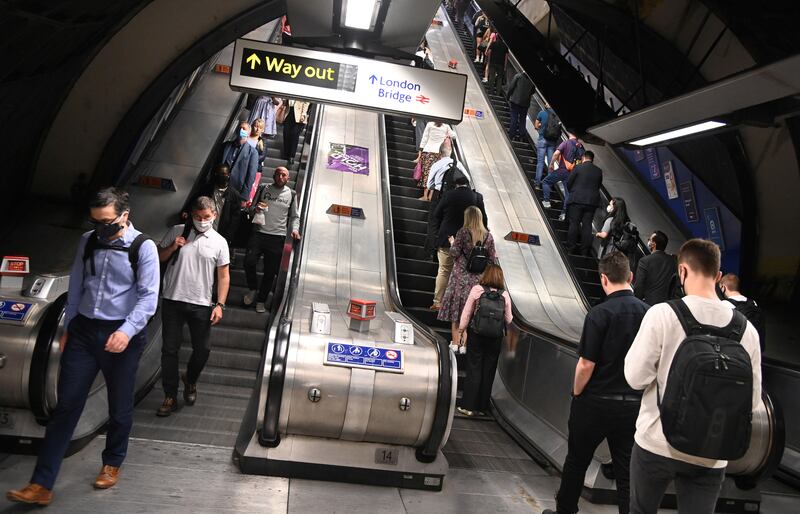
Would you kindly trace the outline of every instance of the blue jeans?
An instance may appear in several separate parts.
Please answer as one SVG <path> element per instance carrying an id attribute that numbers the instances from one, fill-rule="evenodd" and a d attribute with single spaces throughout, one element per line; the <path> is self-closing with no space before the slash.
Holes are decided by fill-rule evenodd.
<path id="1" fill-rule="evenodd" d="M 106 382 L 109 410 L 109 418 L 105 449 L 102 455 L 102 464 L 119 467 L 125 459 L 133 417 L 135 380 L 140 358 L 146 344 L 146 329 L 130 339 L 127 349 L 120 353 L 111 353 L 104 350 L 107 339 L 123 322 L 90 319 L 78 314 L 68 325 L 68 340 L 60 361 L 61 367 L 57 387 L 58 403 L 47 426 L 31 482 L 52 490 L 63 459 L 86 402 L 90 388 L 98 372 L 102 371 Z"/>
<path id="2" fill-rule="evenodd" d="M 543 194 L 543 201 L 549 201 L 550 199 L 552 188 L 559 182 L 564 182 L 564 191 L 565 195 L 561 213 L 566 214 L 566 209 L 569 199 L 569 192 L 567 187 L 567 181 L 569 173 L 564 166 L 559 169 L 552 171 L 546 176 L 542 182 Z"/>
<path id="3" fill-rule="evenodd" d="M 535 182 L 536 185 L 541 184 L 545 163 L 545 157 L 546 155 L 548 165 L 551 161 L 558 144 L 556 141 L 549 141 L 540 135 L 536 143 L 537 159 Z"/>

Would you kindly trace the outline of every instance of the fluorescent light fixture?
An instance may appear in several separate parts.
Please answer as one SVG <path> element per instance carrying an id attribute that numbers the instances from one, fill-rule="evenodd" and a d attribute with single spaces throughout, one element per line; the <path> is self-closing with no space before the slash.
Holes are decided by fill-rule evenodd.
<path id="1" fill-rule="evenodd" d="M 718 128 L 727 125 L 725 123 L 714 121 L 708 121 L 673 130 L 645 138 L 632 141 L 629 144 L 640 146 L 646 146 L 661 142 L 678 138 L 685 136 Z"/>
<path id="2" fill-rule="evenodd" d="M 378 8 L 380 4 L 380 0 L 346 0 L 343 9 L 344 13 L 343 18 L 344 20 L 343 25 L 349 28 L 365 30 L 371 30 L 374 26 L 377 15 Z"/>

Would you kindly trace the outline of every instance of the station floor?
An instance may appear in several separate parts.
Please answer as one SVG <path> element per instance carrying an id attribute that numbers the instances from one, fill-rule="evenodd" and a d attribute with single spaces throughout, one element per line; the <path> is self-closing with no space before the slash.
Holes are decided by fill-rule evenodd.
<path id="1" fill-rule="evenodd" d="M 106 441 L 101 435 L 81 451 L 65 460 L 54 492 L 56 496 L 46 512 L 67 513 L 110 512 L 119 514 L 136 513 L 343 513 L 347 514 L 404 513 L 538 513 L 547 508 L 554 508 L 553 496 L 559 481 L 526 455 L 494 422 L 455 418 L 451 440 L 444 450 L 451 467 L 441 492 L 436 492 L 241 474 L 232 461 L 230 448 L 133 438 L 117 486 L 105 491 L 94 490 L 91 484 L 100 467 L 100 454 Z M 32 456 L 0 455 L 0 492 L 25 485 L 36 459 Z M 800 499 L 789 489 L 765 494 L 761 512 L 767 514 L 800 512 Z M 581 499 L 580 512 L 584 514 L 614 514 L 618 510 L 612 506 L 591 504 Z M 0 501 L 0 513 L 30 512 L 32 507 L 8 502 L 4 495 Z"/>

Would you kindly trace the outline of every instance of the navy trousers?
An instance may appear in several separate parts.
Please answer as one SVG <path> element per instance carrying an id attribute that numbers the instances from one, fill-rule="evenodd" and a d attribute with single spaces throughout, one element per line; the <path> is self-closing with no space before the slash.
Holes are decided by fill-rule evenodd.
<path id="1" fill-rule="evenodd" d="M 90 319 L 78 314 L 68 325 L 68 340 L 60 361 L 60 372 L 57 386 L 58 402 L 46 429 L 46 433 L 31 481 L 48 489 L 52 489 L 68 446 L 85 405 L 90 388 L 98 372 L 102 370 L 106 383 L 109 408 L 109 418 L 105 450 L 102 455 L 102 464 L 119 467 L 126 456 L 129 435 L 132 427 L 133 417 L 135 380 L 140 358 L 146 344 L 146 334 L 144 330 L 131 339 L 127 348 L 121 353 L 106 352 L 104 348 L 108 337 L 122 325 L 123 320 L 110 321 Z"/>

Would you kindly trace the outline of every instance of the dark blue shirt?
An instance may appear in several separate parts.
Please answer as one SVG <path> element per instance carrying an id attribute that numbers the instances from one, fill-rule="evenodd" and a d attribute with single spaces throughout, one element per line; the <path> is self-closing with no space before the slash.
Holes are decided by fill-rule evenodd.
<path id="1" fill-rule="evenodd" d="M 549 113 L 545 110 L 541 110 L 537 115 L 536 119 L 540 122 L 540 126 L 537 130 L 540 137 L 543 137 L 544 131 L 549 115 Z"/>
<path id="2" fill-rule="evenodd" d="M 608 295 L 605 301 L 594 307 L 587 313 L 578 350 L 579 356 L 595 363 L 594 371 L 582 394 L 620 394 L 641 395 L 641 391 L 636 391 L 629 386 L 624 375 L 624 362 L 628 351 L 639 329 L 642 320 L 649 306 L 634 296 L 633 290 L 622 290 Z"/>

